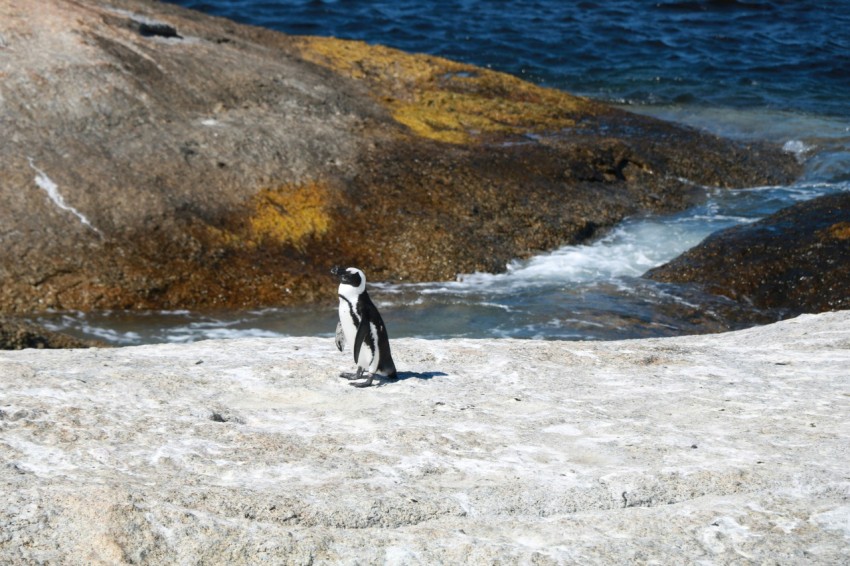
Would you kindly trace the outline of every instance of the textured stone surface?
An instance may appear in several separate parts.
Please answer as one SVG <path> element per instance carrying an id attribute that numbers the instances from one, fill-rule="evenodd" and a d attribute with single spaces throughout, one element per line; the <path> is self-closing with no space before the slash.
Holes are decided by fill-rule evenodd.
<path id="1" fill-rule="evenodd" d="M 713 234 L 697 246 L 667 264 L 649 271 L 645 276 L 660 281 L 700 284 L 708 291 L 763 309 L 780 309 L 785 317 L 804 312 L 818 312 L 850 308 L 850 193 L 840 193 L 796 204 L 754 223 L 731 228 Z"/>
<path id="2" fill-rule="evenodd" d="M 768 326 L 720 335 L 598 343 L 403 339 L 392 342 L 401 380 L 359 391 L 336 376 L 352 367 L 348 356 L 337 353 L 331 339 L 253 339 L 111 349 L 0 352 L 0 416 L 0 563 L 124 564 L 203 563 L 217 564 L 308 563 L 412 564 L 581 563 L 837 564 L 850 562 L 850 444 L 850 311 L 805 316 Z"/>
<path id="3" fill-rule="evenodd" d="M 445 280 L 460 272 L 503 270 L 507 260 L 587 238 L 629 215 L 682 209 L 700 195 L 699 185 L 746 186 L 789 182 L 799 170 L 793 158 L 772 147 L 741 145 L 531 84 L 506 75 L 441 59 L 332 39 L 292 37 L 145 0 L 42 0 L 35 11 L 31 0 L 0 0 L 0 121 L 5 137 L 0 149 L 0 311 L 31 312 L 46 309 L 247 307 L 316 301 L 330 264 L 367 265 L 375 280 Z"/>

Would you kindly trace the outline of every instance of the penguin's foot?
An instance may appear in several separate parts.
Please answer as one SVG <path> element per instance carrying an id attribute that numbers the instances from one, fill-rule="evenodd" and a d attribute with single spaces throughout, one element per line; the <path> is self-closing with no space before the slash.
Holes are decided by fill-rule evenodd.
<path id="1" fill-rule="evenodd" d="M 354 387 L 363 388 L 371 386 L 374 378 L 374 374 L 368 374 L 368 377 L 366 381 L 360 382 L 353 382 L 349 384 Z"/>
<path id="2" fill-rule="evenodd" d="M 357 373 L 342 372 L 339 377 L 351 380 L 358 380 L 362 378 L 364 373 L 364 368 L 358 367 Z"/>

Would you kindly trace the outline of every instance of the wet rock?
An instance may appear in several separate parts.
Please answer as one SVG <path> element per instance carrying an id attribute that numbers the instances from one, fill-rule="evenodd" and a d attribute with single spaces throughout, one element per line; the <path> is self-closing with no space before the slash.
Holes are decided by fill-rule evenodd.
<path id="1" fill-rule="evenodd" d="M 743 186 L 788 182 L 799 172 L 795 160 L 774 147 L 738 144 L 524 82 L 514 77 L 442 59 L 337 39 L 293 37 L 146 0 L 44 0 L 35 11 L 28 0 L 7 0 L 0 20 L 3 142 L 0 147 L 0 311 L 30 312 L 46 309 L 247 307 L 311 302 L 326 298 L 330 264 L 359 264 L 376 279 L 435 280 L 474 270 L 501 271 L 510 259 L 590 238 L 628 215 L 679 210 L 701 196 L 700 186 Z"/>
<path id="2" fill-rule="evenodd" d="M 729 297 L 760 309 L 777 309 L 783 317 L 804 312 L 814 313 L 850 308 L 850 192 L 821 197 L 786 208 L 756 223 L 731 228 L 711 235 L 699 245 L 669 263 L 649 271 L 644 277 L 660 281 L 700 284 L 708 292 Z"/>
<path id="3" fill-rule="evenodd" d="M 101 347 L 107 346 L 99 341 L 79 339 L 60 333 L 54 332 L 35 324 L 10 317 L 0 316 L 0 350 L 13 350 L 29 348 L 78 348 Z"/>

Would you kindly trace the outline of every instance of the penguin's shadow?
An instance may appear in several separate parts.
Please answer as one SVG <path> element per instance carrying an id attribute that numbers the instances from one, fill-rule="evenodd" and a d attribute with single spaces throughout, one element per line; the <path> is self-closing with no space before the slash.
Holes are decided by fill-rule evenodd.
<path id="1" fill-rule="evenodd" d="M 439 371 L 432 371 L 428 372 L 398 372 L 396 381 L 400 382 L 409 379 L 416 379 L 429 380 L 435 377 L 443 377 L 448 375 L 447 373 Z"/>

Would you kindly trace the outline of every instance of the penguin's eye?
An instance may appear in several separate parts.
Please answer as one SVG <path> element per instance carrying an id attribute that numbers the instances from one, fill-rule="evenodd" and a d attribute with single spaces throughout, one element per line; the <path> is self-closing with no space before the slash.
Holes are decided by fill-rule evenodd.
<path id="1" fill-rule="evenodd" d="M 360 275 L 357 272 L 351 273 L 345 275 L 344 281 L 348 284 L 354 287 L 359 287 L 361 280 Z"/>

